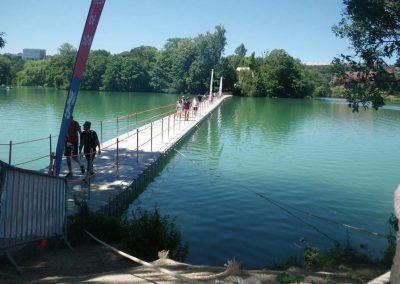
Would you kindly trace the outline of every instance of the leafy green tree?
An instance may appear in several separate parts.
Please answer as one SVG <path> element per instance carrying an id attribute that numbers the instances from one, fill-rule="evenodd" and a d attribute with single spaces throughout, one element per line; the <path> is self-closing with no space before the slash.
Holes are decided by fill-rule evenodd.
<path id="1" fill-rule="evenodd" d="M 235 85 L 237 94 L 253 97 L 254 96 L 261 96 L 265 95 L 258 91 L 258 82 L 257 77 L 256 77 L 254 72 L 250 70 L 240 70 L 242 71 L 238 71 L 237 76 L 238 79 L 236 85 Z"/>
<path id="2" fill-rule="evenodd" d="M 268 97 L 291 98 L 298 98 L 303 97 L 307 94 L 302 93 L 300 86 L 296 83 L 300 78 L 301 75 L 297 65 L 298 65 L 294 58 L 289 55 L 285 50 L 274 50 L 269 54 L 268 54 L 260 68 L 260 79 L 262 93 Z"/>
<path id="3" fill-rule="evenodd" d="M 157 56 L 159 52 L 158 52 L 157 48 L 149 46 L 140 46 L 130 50 L 129 55 L 130 57 L 135 58 L 141 62 L 143 66 L 147 69 L 151 69 L 156 60 Z"/>
<path id="4" fill-rule="evenodd" d="M 115 55 L 110 57 L 110 58 L 103 76 L 103 85 L 102 89 L 106 90 L 123 91 L 145 91 L 149 90 L 149 76 L 144 67 L 140 63 L 137 59 L 120 55 Z"/>
<path id="5" fill-rule="evenodd" d="M 215 33 L 206 33 L 206 35 L 199 35 L 194 40 L 196 55 L 195 53 L 195 58 L 189 69 L 186 81 L 186 91 L 193 93 L 203 93 L 207 91 L 209 87 L 208 79 L 210 76 L 210 71 L 218 64 L 222 57 L 226 43 L 226 39 L 225 35 L 226 31 L 223 26 L 215 26 Z"/>
<path id="6" fill-rule="evenodd" d="M 192 40 L 188 38 L 174 38 L 166 40 L 168 41 L 164 46 L 164 48 L 157 57 L 156 60 L 153 71 L 151 73 L 151 84 L 154 89 L 166 92 L 184 92 L 186 88 L 185 83 L 186 74 L 190 66 L 194 59 L 194 46 Z"/>
<path id="7" fill-rule="evenodd" d="M 342 13 L 342 19 L 339 24 L 333 27 L 333 31 L 337 36 L 350 39 L 354 52 L 354 56 L 344 55 L 340 58 L 335 58 L 334 61 L 336 74 L 341 77 L 346 86 L 346 97 L 354 111 L 358 111 L 360 103 L 365 109 L 371 106 L 376 109 L 384 105 L 383 97 L 388 94 L 396 94 L 400 89 L 399 78 L 393 70 L 389 68 L 385 61 L 392 58 L 396 60 L 398 66 L 400 62 L 400 2 L 397 0 L 343 0 L 346 7 Z"/>
<path id="8" fill-rule="evenodd" d="M 344 86 L 335 86 L 331 88 L 331 96 L 334 97 L 343 98 L 345 95 L 346 90 Z"/>
<path id="9" fill-rule="evenodd" d="M 11 60 L 8 58 L 4 56 L 0 56 L 0 85 L 5 84 L 5 85 L 9 85 L 10 84 L 12 79 L 11 75 Z"/>
<path id="10" fill-rule="evenodd" d="M 58 49 L 59 53 L 50 58 L 49 67 L 46 80 L 48 86 L 50 86 L 62 89 L 67 89 L 69 86 L 72 74 L 76 56 L 77 51 L 71 44 L 65 43 Z"/>
<path id="11" fill-rule="evenodd" d="M 225 30 L 223 26 L 216 26 L 214 33 L 201 34 L 194 38 L 173 38 L 168 40 L 160 54 L 156 56 L 156 62 L 151 72 L 151 85 L 154 89 L 169 92 L 179 92 L 204 93 L 208 88 L 208 81 L 211 69 L 215 68 L 221 59 L 226 43 Z"/>
<path id="12" fill-rule="evenodd" d="M 223 57 L 218 63 L 215 67 L 215 76 L 218 80 L 221 76 L 223 79 L 223 90 L 226 91 L 234 91 L 234 87 L 237 80 L 237 74 L 235 68 L 233 67 L 228 59 Z"/>
<path id="13" fill-rule="evenodd" d="M 23 70 L 19 71 L 17 74 L 17 80 L 20 85 L 31 86 L 43 86 L 46 84 L 47 72 L 49 65 L 49 60 L 30 60 L 25 63 Z"/>
<path id="14" fill-rule="evenodd" d="M 238 56 L 241 57 L 245 57 L 247 52 L 247 49 L 246 49 L 244 44 L 242 43 L 235 49 L 234 53 Z"/>
<path id="15" fill-rule="evenodd" d="M 21 56 L 7 56 L 11 61 L 11 83 L 13 84 L 17 84 L 17 73 L 23 69 L 25 62 L 22 58 Z"/>
<path id="16" fill-rule="evenodd" d="M 6 42 L 4 38 L 5 33 L 4 32 L 0 32 L 0 49 L 4 47 Z"/>
<path id="17" fill-rule="evenodd" d="M 87 90 L 99 90 L 102 86 L 102 78 L 106 70 L 107 65 L 109 60 L 110 54 L 108 51 L 102 50 L 91 51 L 86 65 L 83 79 L 81 84 L 81 88 Z"/>

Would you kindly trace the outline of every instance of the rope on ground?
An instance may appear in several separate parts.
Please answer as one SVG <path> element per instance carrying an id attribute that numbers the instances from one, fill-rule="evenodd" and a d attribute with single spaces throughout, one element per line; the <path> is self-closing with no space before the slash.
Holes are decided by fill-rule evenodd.
<path id="1" fill-rule="evenodd" d="M 180 280 L 190 283 L 203 283 L 178 274 L 163 268 L 157 266 L 130 255 L 115 248 L 100 240 L 86 230 L 84 230 L 86 234 L 87 234 L 95 240 L 104 246 L 112 250 L 120 255 L 144 266 L 149 267 L 159 272 L 173 277 Z"/>
<path id="2" fill-rule="evenodd" d="M 382 284 L 389 283 L 391 272 L 389 271 L 384 274 L 368 282 L 368 284 Z"/>

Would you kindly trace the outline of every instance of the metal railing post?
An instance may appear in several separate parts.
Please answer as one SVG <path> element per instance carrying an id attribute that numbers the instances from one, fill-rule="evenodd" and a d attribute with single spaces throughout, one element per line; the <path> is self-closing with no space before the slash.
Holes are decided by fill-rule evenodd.
<path id="1" fill-rule="evenodd" d="M 93 171 L 93 148 L 90 148 L 89 159 L 88 175 L 88 198 L 90 201 L 91 191 L 91 178 Z"/>
<path id="2" fill-rule="evenodd" d="M 116 162 L 117 170 L 117 178 L 119 175 L 119 139 L 117 136 L 116 143 L 116 147 L 117 155 L 116 153 L 117 158 Z"/>
<path id="3" fill-rule="evenodd" d="M 168 137 L 169 139 L 169 135 L 170 123 L 170 114 L 168 117 Z"/>
<path id="4" fill-rule="evenodd" d="M 163 117 L 162 119 L 161 132 L 162 144 L 163 142 Z"/>
<path id="5" fill-rule="evenodd" d="M 174 114 L 173 127 L 173 132 L 175 135 L 175 117 L 176 117 Z"/>
<path id="6" fill-rule="evenodd" d="M 152 149 L 153 140 L 152 142 L 153 134 L 153 123 L 152 121 L 150 126 L 151 134 L 150 140 L 151 146 L 151 152 L 153 152 Z"/>
<path id="7" fill-rule="evenodd" d="M 138 158 L 139 152 L 138 154 L 139 150 L 139 130 L 137 127 L 137 150 L 136 148 L 137 156 L 137 164 L 138 162 Z"/>
<path id="8" fill-rule="evenodd" d="M 49 154 L 50 160 L 50 166 L 52 163 L 52 137 L 50 133 L 49 136 L 49 148 L 50 152 L 49 150 L 50 156 Z"/>
<path id="9" fill-rule="evenodd" d="M 118 115 L 116 119 L 117 125 L 117 137 L 119 134 L 119 120 Z"/>
<path id="10" fill-rule="evenodd" d="M 100 134 L 101 132 L 100 142 L 103 147 L 102 139 L 103 141 L 103 121 L 100 121 L 101 127 Z"/>
<path id="11" fill-rule="evenodd" d="M 10 139 L 9 148 L 9 165 L 11 165 L 12 150 L 12 142 Z"/>

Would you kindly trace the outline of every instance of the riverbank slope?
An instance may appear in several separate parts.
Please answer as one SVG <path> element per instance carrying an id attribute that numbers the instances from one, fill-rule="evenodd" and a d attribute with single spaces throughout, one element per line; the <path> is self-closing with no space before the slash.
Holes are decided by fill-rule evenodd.
<path id="1" fill-rule="evenodd" d="M 18 275 L 13 267 L 1 265 L 0 272 L 0 283 L 81 283 L 85 282 L 104 283 L 188 283 L 148 267 L 139 266 L 114 252 L 104 247 L 96 245 L 89 245 L 74 248 L 74 250 L 64 249 L 39 251 L 34 257 L 20 263 L 24 275 Z M 242 270 L 234 264 L 227 267 L 215 267 L 203 265 L 193 265 L 177 262 L 167 259 L 160 259 L 152 263 L 158 266 L 165 268 L 176 274 L 204 283 L 237 283 L 241 279 L 247 279 L 248 283 L 294 283 L 298 282 L 307 283 L 365 283 L 386 272 L 372 266 L 366 266 L 354 268 L 329 269 L 310 271 L 295 267 L 284 270 L 271 270 L 266 268 L 257 270 Z"/>

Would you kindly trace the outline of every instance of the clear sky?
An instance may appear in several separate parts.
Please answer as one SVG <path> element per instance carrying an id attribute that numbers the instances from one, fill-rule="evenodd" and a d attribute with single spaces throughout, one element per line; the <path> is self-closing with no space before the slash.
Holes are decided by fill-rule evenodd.
<path id="1" fill-rule="evenodd" d="M 276 49 L 284 49 L 292 56 L 304 62 L 329 62 L 340 53 L 350 53 L 348 40 L 335 37 L 330 28 L 340 20 L 340 14 L 344 7 L 341 0 L 106 0 L 104 8 L 91 49 L 104 49 L 114 53 L 119 53 L 141 45 L 148 45 L 161 49 L 169 37 L 194 37 L 200 33 L 213 32 L 216 25 L 221 24 L 225 27 L 227 40 L 225 55 L 233 54 L 236 47 L 244 42 L 249 54 L 254 51 L 260 57 L 264 52 Z M 91 0 L 0 0 L 0 32 L 5 32 L 6 46 L 0 50 L 1 53 L 19 53 L 24 48 L 35 48 L 46 49 L 48 55 L 56 54 L 59 46 L 66 42 L 78 47 Z"/>

